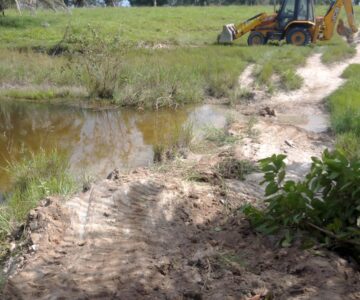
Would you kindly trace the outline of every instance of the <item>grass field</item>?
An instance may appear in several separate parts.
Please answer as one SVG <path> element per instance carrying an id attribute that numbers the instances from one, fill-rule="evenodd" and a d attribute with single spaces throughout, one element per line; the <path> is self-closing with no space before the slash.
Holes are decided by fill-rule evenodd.
<path id="1" fill-rule="evenodd" d="M 6 17 L 0 19 L 0 37 L 1 43 L 0 47 L 4 48 L 51 47 L 63 38 L 66 26 L 70 25 L 76 33 L 81 33 L 90 25 L 109 38 L 117 34 L 122 40 L 151 45 L 161 43 L 175 45 L 209 45 L 214 43 L 217 35 L 224 24 L 241 22 L 261 12 L 273 13 L 273 6 L 216 6 L 212 7 L 162 7 L 154 8 L 148 7 L 138 8 L 91 8 L 73 9 L 68 12 L 39 11 L 34 15 L 25 12 L 21 18 L 16 11 L 6 11 Z M 318 15 L 323 15 L 328 7 L 320 6 L 316 9 Z M 245 45 L 247 39 L 240 39 L 236 44 Z M 355 7 L 356 14 L 360 16 L 360 7 Z"/>
<path id="2" fill-rule="evenodd" d="M 360 71 L 360 65 L 355 64 L 348 67 L 342 76 L 348 80 L 343 86 L 330 96 L 329 100 L 331 111 L 331 116 L 332 126 L 337 135 L 337 147 L 350 157 L 360 159 L 360 79 L 359 75 Z"/>
<path id="3" fill-rule="evenodd" d="M 177 7 L 151 8 L 95 8 L 74 9 L 69 12 L 38 11 L 33 17 L 27 13 L 20 17 L 15 11 L 6 11 L 6 17 L 0 17 L 0 86 L 2 86 L 0 97 L 38 100 L 58 98 L 76 98 L 84 95 L 92 99 L 106 98 L 120 105 L 147 107 L 172 106 L 185 103 L 201 102 L 208 97 L 227 98 L 232 103 L 239 101 L 244 93 L 237 83 L 238 77 L 247 65 L 253 63 L 257 65 L 254 75 L 260 85 L 271 92 L 274 88 L 273 75 L 279 75 L 282 89 L 289 90 L 300 88 L 302 82 L 295 72 L 296 68 L 304 63 L 307 56 L 314 51 L 322 51 L 325 64 L 337 61 L 354 54 L 354 49 L 338 37 L 327 43 L 320 43 L 314 47 L 296 47 L 285 45 L 271 45 L 249 48 L 246 44 L 246 37 L 241 38 L 232 46 L 221 46 L 213 44 L 223 24 L 244 20 L 260 12 L 273 12 L 273 6 L 229 6 L 227 7 Z M 88 38 L 90 49 L 81 49 L 82 56 L 71 51 L 79 46 L 74 40 L 81 43 Z M 55 47 L 69 50 L 62 55 L 50 56 L 45 53 Z M 120 47 L 131 47 L 125 53 L 119 48 L 108 49 L 114 40 L 120 40 Z M 63 38 L 67 28 L 70 33 L 59 47 L 59 43 Z M 91 40 L 91 33 L 94 29 L 99 38 Z M 323 14 L 326 8 L 318 6 L 318 13 Z M 86 90 L 80 94 L 78 90 Z"/>
<path id="4" fill-rule="evenodd" d="M 161 43 L 176 45 L 199 45 L 214 44 L 217 34 L 225 23 L 232 23 L 247 19 L 260 12 L 271 12 L 273 8 L 269 6 L 254 7 L 242 6 L 232 7 L 208 7 L 204 8 L 192 7 L 136 8 L 99 8 L 95 9 L 91 8 L 75 9 L 68 13 L 61 12 L 55 13 L 47 11 L 40 11 L 35 16 L 25 15 L 20 19 L 16 11 L 9 11 L 7 18 L 0 18 L 0 33 L 1 47 L 51 47 L 62 38 L 66 27 L 70 24 L 76 33 L 86 30 L 88 24 L 96 28 L 107 37 L 118 35 L 124 40 L 149 45 Z"/>

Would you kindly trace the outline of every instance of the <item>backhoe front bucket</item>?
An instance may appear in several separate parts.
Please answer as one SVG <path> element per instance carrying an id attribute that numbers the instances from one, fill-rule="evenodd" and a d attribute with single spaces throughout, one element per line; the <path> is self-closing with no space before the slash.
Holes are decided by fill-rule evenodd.
<path id="1" fill-rule="evenodd" d="M 218 43 L 221 44 L 227 44 L 232 43 L 235 38 L 236 34 L 236 30 L 234 24 L 228 24 L 223 26 L 223 30 L 218 36 Z"/>

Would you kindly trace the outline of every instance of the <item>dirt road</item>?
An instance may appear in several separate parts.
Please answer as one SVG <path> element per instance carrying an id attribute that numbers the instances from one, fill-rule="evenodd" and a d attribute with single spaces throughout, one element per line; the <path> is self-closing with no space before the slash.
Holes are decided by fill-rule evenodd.
<path id="1" fill-rule="evenodd" d="M 274 239 L 262 237 L 254 233 L 247 222 L 236 209 L 245 203 L 261 200 L 262 191 L 258 184 L 259 174 L 251 175 L 246 181 L 226 180 L 226 194 L 215 181 L 193 182 L 185 179 L 184 172 L 169 170 L 161 172 L 138 168 L 130 174 L 124 175 L 113 174 L 113 178 L 94 183 L 90 190 L 80 194 L 65 202 L 51 197 L 30 214 L 27 229 L 31 242 L 28 253 L 21 257 L 10 271 L 11 275 L 5 286 L 3 298 L 9 299 L 266 299 L 325 299 L 360 299 L 360 277 L 346 260 L 324 250 L 303 251 L 296 245 L 286 249 L 279 249 Z M 276 116 L 260 117 L 252 129 L 257 134 L 247 136 L 228 154 L 229 149 L 221 149 L 215 154 L 189 157 L 183 164 L 212 176 L 212 166 L 228 155 L 256 160 L 278 152 L 287 153 L 291 171 L 294 176 L 300 176 L 308 169 L 310 156 L 319 155 L 325 147 L 331 147 L 332 140 L 327 131 L 327 119 L 322 100 L 343 82 L 339 77 L 347 64 L 326 67 L 321 64 L 319 55 L 314 55 L 299 73 L 305 80 L 302 90 L 289 94 L 279 94 L 267 100 L 263 99 L 260 110 L 268 107 L 276 110 Z M 230 129 L 233 134 L 244 135 L 245 123 L 235 122 Z M 324 124 L 309 125 L 309 121 L 314 114 L 324 116 Z M 250 104 L 241 110 L 258 114 L 260 106 Z M 351 62 L 360 62 L 359 50 L 357 55 Z M 299 122 L 293 120 L 300 115 Z"/>

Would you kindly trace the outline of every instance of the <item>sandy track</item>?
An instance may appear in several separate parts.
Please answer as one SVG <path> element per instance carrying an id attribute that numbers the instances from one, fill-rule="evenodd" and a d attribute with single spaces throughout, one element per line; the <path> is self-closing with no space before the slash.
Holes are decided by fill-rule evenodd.
<path id="1" fill-rule="evenodd" d="M 333 138 L 329 130 L 329 115 L 325 99 L 346 81 L 340 76 L 349 64 L 360 63 L 360 45 L 358 45 L 356 55 L 351 59 L 344 62 L 327 66 L 321 63 L 321 54 L 315 54 L 308 59 L 305 66 L 297 70 L 298 75 L 303 78 L 304 84 L 300 89 L 292 92 L 281 92 L 271 96 L 265 96 L 260 90 L 259 95 L 255 95 L 256 100 L 245 107 L 240 106 L 239 111 L 256 115 L 266 107 L 276 111 L 276 117 L 269 116 L 258 118 L 258 123 L 253 127 L 258 133 L 257 139 L 245 139 L 244 143 L 236 149 L 238 157 L 246 157 L 253 160 L 258 160 L 269 156 L 275 153 L 282 153 L 286 154 L 291 173 L 296 177 L 302 176 L 309 168 L 311 161 L 311 156 L 320 156 L 324 149 L 333 147 Z M 235 127 L 239 124 L 235 124 L 234 132 L 241 131 L 241 124 L 239 129 Z M 249 66 L 250 71 L 254 66 Z M 250 72 L 245 70 L 246 74 Z"/>

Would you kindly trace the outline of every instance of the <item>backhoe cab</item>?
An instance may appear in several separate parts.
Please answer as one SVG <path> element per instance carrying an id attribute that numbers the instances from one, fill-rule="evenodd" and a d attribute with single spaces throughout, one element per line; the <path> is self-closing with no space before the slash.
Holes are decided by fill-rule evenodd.
<path id="1" fill-rule="evenodd" d="M 343 5 L 345 8 L 350 28 L 345 27 L 341 19 L 337 28 L 337 32 L 341 35 L 346 36 L 347 40 L 351 43 L 353 33 L 357 32 L 352 4 L 352 0 L 337 0 L 331 4 L 325 17 L 314 17 L 314 5 L 313 0 L 283 0 L 279 10 L 274 14 L 261 13 L 243 22 L 236 25 L 232 24 L 225 25 L 222 32 L 218 37 L 218 43 L 227 44 L 249 32 L 248 41 L 248 45 L 261 45 L 265 44 L 270 40 L 281 40 L 285 39 L 288 44 L 301 45 L 306 45 L 312 42 L 314 43 L 318 40 L 329 40 L 333 36 L 334 28 Z"/>

